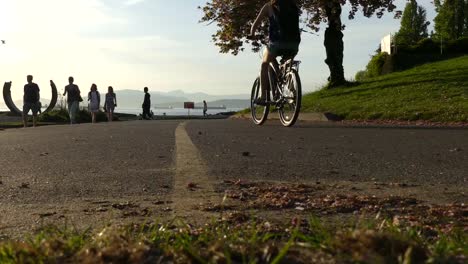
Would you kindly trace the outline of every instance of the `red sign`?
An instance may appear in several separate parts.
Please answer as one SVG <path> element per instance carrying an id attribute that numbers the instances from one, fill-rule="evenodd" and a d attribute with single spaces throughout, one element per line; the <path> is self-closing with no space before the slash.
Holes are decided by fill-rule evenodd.
<path id="1" fill-rule="evenodd" d="M 184 102 L 184 108 L 187 109 L 194 109 L 195 107 L 195 103 L 193 102 Z"/>

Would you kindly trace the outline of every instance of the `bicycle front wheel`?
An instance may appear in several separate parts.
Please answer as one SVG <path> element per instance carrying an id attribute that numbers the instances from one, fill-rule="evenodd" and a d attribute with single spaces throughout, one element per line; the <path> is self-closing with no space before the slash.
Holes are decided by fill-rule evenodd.
<path id="1" fill-rule="evenodd" d="M 261 94 L 260 78 L 258 77 L 255 81 L 252 88 L 251 97 L 251 111 L 252 121 L 257 125 L 262 125 L 267 119 L 269 112 L 269 106 L 268 104 L 264 106 L 255 104 L 255 99 L 260 98 Z"/>
<path id="2" fill-rule="evenodd" d="M 302 90 L 300 78 L 298 72 L 293 70 L 287 74 L 286 78 L 286 82 L 283 89 L 283 100 L 282 104 L 279 109 L 279 115 L 281 123 L 286 127 L 292 127 L 296 122 L 300 113 L 302 97 Z"/>

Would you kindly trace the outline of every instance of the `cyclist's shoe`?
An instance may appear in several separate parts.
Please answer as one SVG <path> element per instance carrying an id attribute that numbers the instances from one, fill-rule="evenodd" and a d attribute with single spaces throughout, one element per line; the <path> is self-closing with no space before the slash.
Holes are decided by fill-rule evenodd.
<path id="1" fill-rule="evenodd" d="M 264 98 L 257 98 L 254 100 L 254 104 L 258 105 L 265 106 L 268 104 L 266 99 Z"/>

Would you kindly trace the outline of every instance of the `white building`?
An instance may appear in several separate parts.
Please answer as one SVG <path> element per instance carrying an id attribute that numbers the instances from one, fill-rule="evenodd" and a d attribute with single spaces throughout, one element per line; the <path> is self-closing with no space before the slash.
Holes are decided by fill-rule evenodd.
<path id="1" fill-rule="evenodd" d="M 390 55 L 394 54 L 393 53 L 392 46 L 392 35 L 390 34 L 386 36 L 381 40 L 381 52 L 386 52 Z"/>

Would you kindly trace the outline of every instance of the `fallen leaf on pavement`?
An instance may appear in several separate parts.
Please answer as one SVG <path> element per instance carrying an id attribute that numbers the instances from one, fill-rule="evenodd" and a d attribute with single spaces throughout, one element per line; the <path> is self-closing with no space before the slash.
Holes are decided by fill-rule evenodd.
<path id="1" fill-rule="evenodd" d="M 468 227 L 468 209 L 464 203 L 444 205 L 427 205 L 423 202 L 411 197 L 403 197 L 395 196 L 379 197 L 372 195 L 360 195 L 329 192 L 327 185 L 313 185 L 266 182 L 251 182 L 247 185 L 240 180 L 234 184 L 230 184 L 225 191 L 226 195 L 236 208 L 249 209 L 261 209 L 278 210 L 291 209 L 303 212 L 313 212 L 319 215 L 348 214 L 378 214 L 385 218 L 393 219 L 398 214 L 398 222 L 415 226 L 421 226 L 426 232 L 432 232 L 436 230 L 449 231 L 457 227 Z M 411 184 L 393 184 L 393 186 L 407 187 Z"/>
<path id="2" fill-rule="evenodd" d="M 96 209 L 96 212 L 107 212 L 108 210 L 109 209 L 102 207 L 100 207 Z"/>
<path id="3" fill-rule="evenodd" d="M 222 221 L 225 221 L 229 223 L 241 223 L 249 221 L 250 217 L 246 214 L 241 212 L 231 212 L 224 215 L 223 214 Z"/>
<path id="4" fill-rule="evenodd" d="M 138 207 L 138 206 L 134 204 L 129 202 L 124 202 L 126 203 L 116 203 L 111 205 L 111 207 L 119 210 L 123 210 L 127 208 L 134 208 Z"/>
<path id="5" fill-rule="evenodd" d="M 40 218 L 43 218 L 52 216 L 58 214 L 55 212 L 52 212 L 48 213 L 42 213 L 38 214 Z"/>
<path id="6" fill-rule="evenodd" d="M 202 205 L 200 206 L 200 210 L 208 212 L 220 212 L 234 209 L 235 207 L 231 205 L 219 204 L 209 204 L 205 205 Z"/>
<path id="7" fill-rule="evenodd" d="M 455 149 L 451 149 L 450 152 L 460 152 L 463 150 L 460 148 L 453 148 Z"/>
<path id="8" fill-rule="evenodd" d="M 188 182 L 187 188 L 192 189 L 193 189 L 197 188 L 197 184 L 192 182 L 190 182 L 189 184 Z"/>

